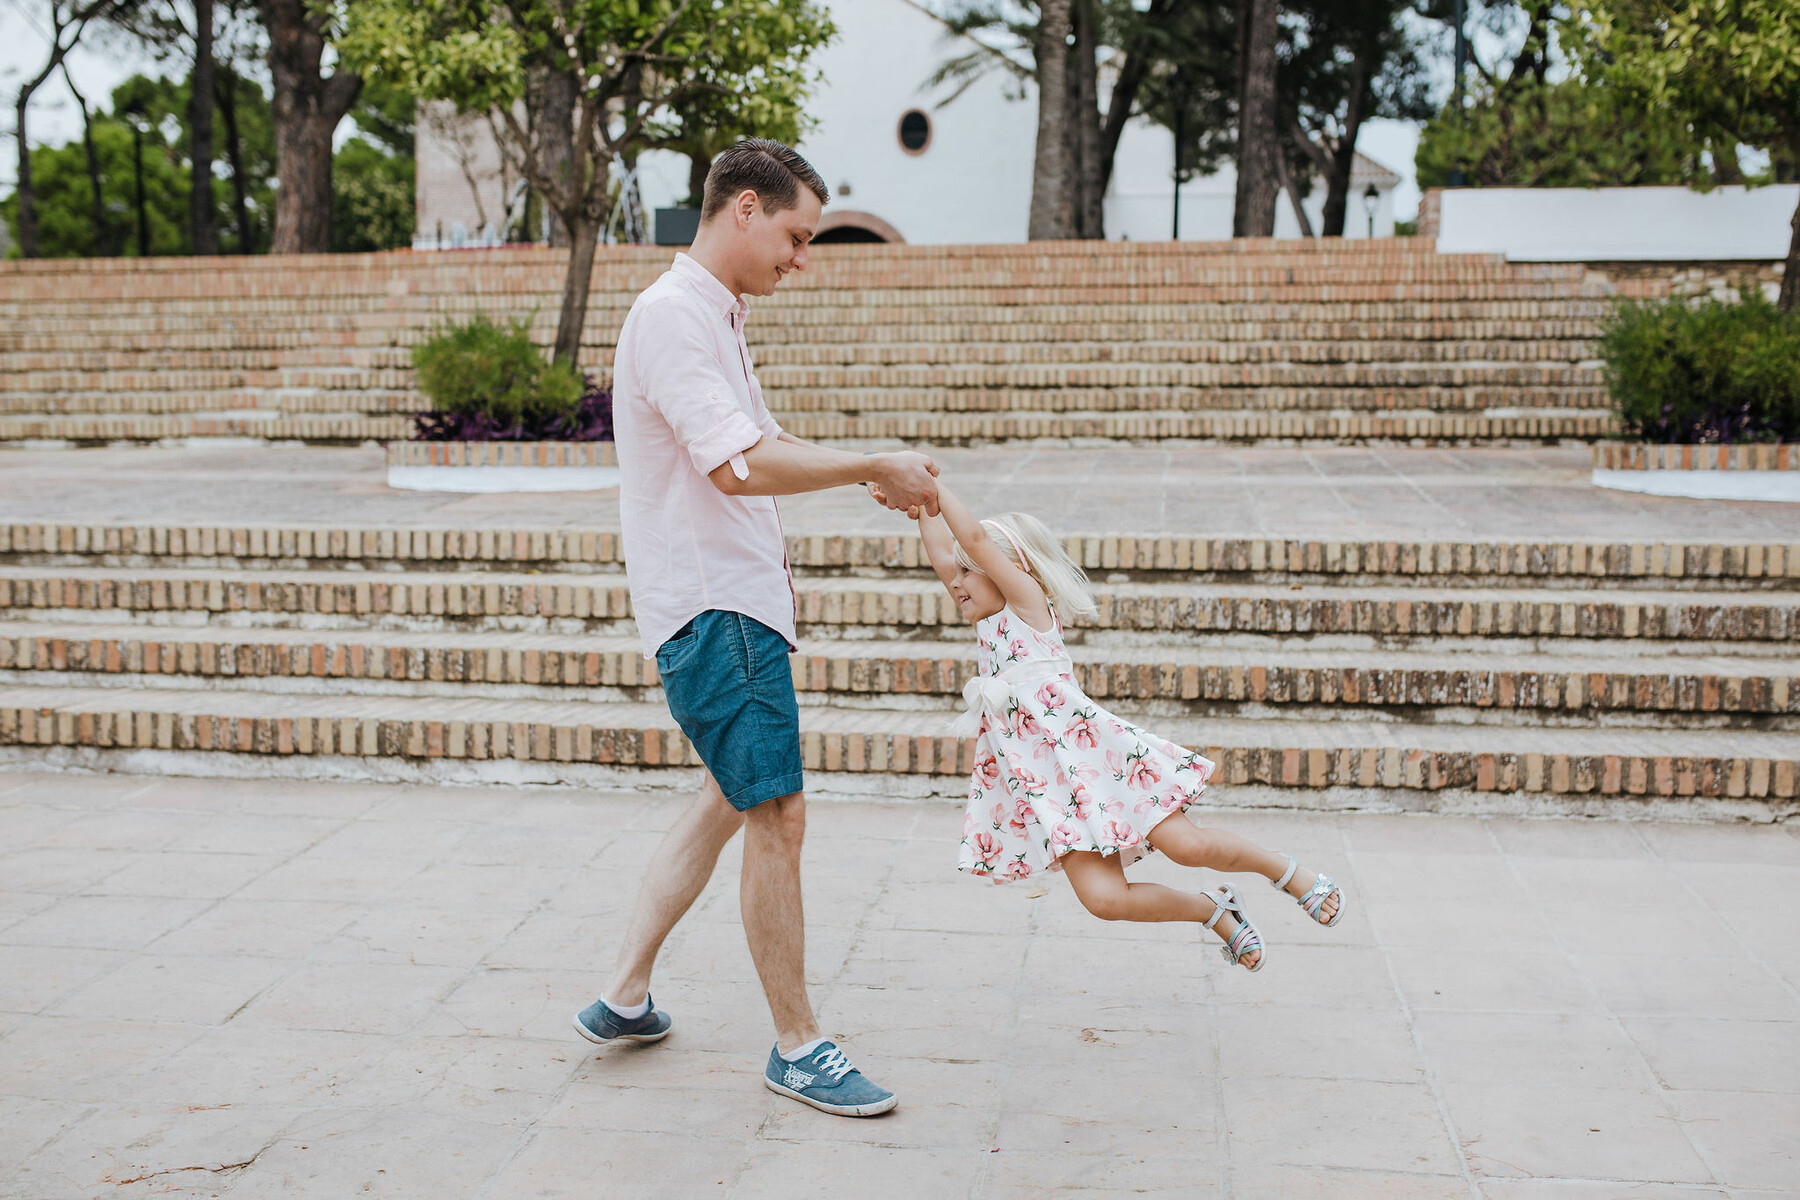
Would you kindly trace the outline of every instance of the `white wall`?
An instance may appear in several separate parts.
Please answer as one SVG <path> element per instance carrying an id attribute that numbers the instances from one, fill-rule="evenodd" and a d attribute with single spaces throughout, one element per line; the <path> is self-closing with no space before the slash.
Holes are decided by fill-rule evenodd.
<path id="1" fill-rule="evenodd" d="M 1701 194 L 1682 187 L 1600 188 L 1596 189 L 1492 188 L 1447 190 L 1440 194 L 1439 252 L 1501 253 L 1516 261 L 1589 261 L 1778 260 L 1786 258 L 1795 206 L 1800 203 L 1800 185 L 1777 185 L 1752 190 L 1736 185 Z"/>
<path id="2" fill-rule="evenodd" d="M 924 87 L 937 65 L 968 48 L 969 42 L 949 39 L 942 23 L 902 0 L 840 0 L 829 7 L 840 36 L 815 59 L 824 77 L 808 106 L 819 125 L 798 147 L 834 191 L 830 210 L 865 211 L 891 224 L 910 243 L 1021 242 L 1026 236 L 1035 138 L 1036 100 L 1008 101 L 1003 71 L 995 70 L 945 107 L 938 104 L 951 89 Z M 922 154 L 907 154 L 898 140 L 899 119 L 913 107 L 926 113 L 932 124 L 931 141 Z"/>

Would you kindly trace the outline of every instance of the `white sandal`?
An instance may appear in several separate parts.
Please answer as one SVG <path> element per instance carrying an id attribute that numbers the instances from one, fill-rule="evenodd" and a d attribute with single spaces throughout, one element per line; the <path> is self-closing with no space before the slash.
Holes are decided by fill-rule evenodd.
<path id="1" fill-rule="evenodd" d="M 1253 951 L 1259 952 L 1255 965 L 1247 965 L 1246 969 L 1254 973 L 1262 968 L 1267 959 L 1267 951 L 1263 946 L 1258 932 L 1246 918 L 1234 892 L 1228 885 L 1221 885 L 1217 890 L 1200 893 L 1215 903 L 1215 912 L 1204 924 L 1205 928 L 1217 932 L 1215 927 L 1223 914 L 1230 912 L 1237 923 L 1237 928 L 1219 949 L 1229 965 L 1238 965 L 1243 957 Z"/>
<path id="2" fill-rule="evenodd" d="M 1312 889 L 1303 896 L 1296 899 L 1296 903 L 1313 919 L 1323 926 L 1330 927 L 1338 924 L 1345 910 L 1345 900 L 1341 890 L 1329 876 L 1317 873 Z M 1276 852 L 1288 860 L 1288 868 L 1279 880 L 1271 881 L 1271 886 L 1283 892 L 1297 870 L 1298 862 L 1293 856 L 1284 852 Z M 1321 916 L 1324 904 L 1333 895 L 1338 896 L 1338 908 L 1328 921 Z"/>

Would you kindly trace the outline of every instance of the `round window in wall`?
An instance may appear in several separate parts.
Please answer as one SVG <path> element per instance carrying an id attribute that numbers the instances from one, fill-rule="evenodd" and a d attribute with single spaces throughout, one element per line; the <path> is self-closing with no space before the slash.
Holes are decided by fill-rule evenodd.
<path id="1" fill-rule="evenodd" d="M 914 109 L 906 112 L 900 120 L 898 131 L 898 135 L 901 146 L 909 154 L 922 154 L 930 143 L 932 130 L 930 120 L 924 112 Z"/>

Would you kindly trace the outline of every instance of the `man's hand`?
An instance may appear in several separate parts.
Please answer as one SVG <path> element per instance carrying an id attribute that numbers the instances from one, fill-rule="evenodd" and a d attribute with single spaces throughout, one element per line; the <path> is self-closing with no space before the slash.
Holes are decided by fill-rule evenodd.
<path id="1" fill-rule="evenodd" d="M 935 516 L 938 510 L 936 477 L 938 473 L 937 465 L 927 456 L 913 452 L 900 452 L 875 456 L 876 462 L 870 486 L 871 495 L 886 507 L 905 512 L 915 519 L 920 513 Z"/>

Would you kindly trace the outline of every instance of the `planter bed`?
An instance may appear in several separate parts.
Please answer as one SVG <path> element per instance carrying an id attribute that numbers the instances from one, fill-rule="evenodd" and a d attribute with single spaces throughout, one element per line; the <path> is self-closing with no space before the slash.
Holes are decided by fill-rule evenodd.
<path id="1" fill-rule="evenodd" d="M 620 485 L 614 442 L 495 442 L 398 442 L 387 445 L 388 485 L 396 489 L 479 493 L 602 490 Z"/>
<path id="2" fill-rule="evenodd" d="M 1677 445 L 1605 443 L 1593 446 L 1592 482 L 1597 486 L 1654 495 L 1708 499 L 1800 502 L 1800 445 L 1784 443 Z"/>

